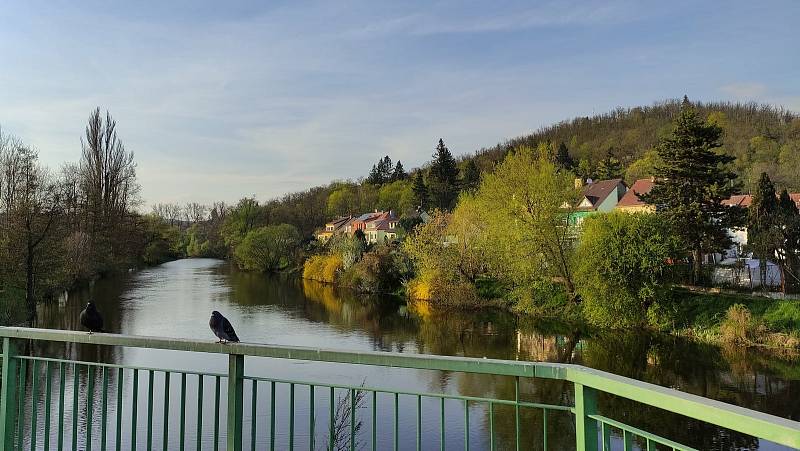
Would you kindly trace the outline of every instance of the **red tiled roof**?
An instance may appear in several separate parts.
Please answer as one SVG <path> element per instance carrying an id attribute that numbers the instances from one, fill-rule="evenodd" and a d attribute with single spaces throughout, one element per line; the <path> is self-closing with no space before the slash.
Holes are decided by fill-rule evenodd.
<path id="1" fill-rule="evenodd" d="M 734 195 L 727 199 L 722 201 L 723 205 L 732 206 L 736 205 L 745 208 L 749 207 L 752 203 L 752 195 L 748 194 L 741 195 Z M 789 196 L 794 201 L 796 205 L 800 208 L 800 193 L 790 193 Z"/>
<path id="2" fill-rule="evenodd" d="M 646 204 L 639 197 L 639 195 L 649 193 L 655 183 L 651 177 L 646 179 L 638 179 L 623 196 L 618 203 L 616 207 L 627 207 L 642 206 Z"/>

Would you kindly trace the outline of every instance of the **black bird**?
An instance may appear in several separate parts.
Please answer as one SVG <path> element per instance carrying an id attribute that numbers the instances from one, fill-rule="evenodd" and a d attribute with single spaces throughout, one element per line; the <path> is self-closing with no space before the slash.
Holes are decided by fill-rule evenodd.
<path id="1" fill-rule="evenodd" d="M 86 307 L 80 314 L 80 322 L 83 327 L 89 330 L 90 334 L 94 332 L 103 332 L 103 319 L 92 302 L 88 302 Z"/>
<path id="2" fill-rule="evenodd" d="M 217 311 L 213 311 L 209 323 L 209 325 L 212 331 L 219 339 L 219 343 L 234 342 L 238 342 L 240 341 L 228 319 Z"/>

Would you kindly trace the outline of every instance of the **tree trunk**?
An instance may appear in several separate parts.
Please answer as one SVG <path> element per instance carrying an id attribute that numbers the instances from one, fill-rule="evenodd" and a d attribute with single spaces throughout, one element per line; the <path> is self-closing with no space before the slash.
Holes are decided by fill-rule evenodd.
<path id="1" fill-rule="evenodd" d="M 693 285 L 702 285 L 702 252 L 699 246 L 692 250 L 693 268 L 692 266 L 693 276 Z"/>
<path id="2" fill-rule="evenodd" d="M 35 321 L 37 316 L 36 307 L 36 303 L 34 293 L 34 265 L 33 246 L 29 239 L 26 260 L 26 295 L 27 317 L 27 321 L 31 326 Z"/>

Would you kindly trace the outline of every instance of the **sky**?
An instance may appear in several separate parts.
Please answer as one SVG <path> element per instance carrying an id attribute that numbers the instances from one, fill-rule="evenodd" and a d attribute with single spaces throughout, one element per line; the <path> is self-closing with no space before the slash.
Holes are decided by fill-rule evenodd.
<path id="1" fill-rule="evenodd" d="M 466 154 L 562 120 L 689 95 L 692 100 L 762 101 L 800 112 L 800 1 L 605 1 L 601 2 L 403 1 L 153 1 L 41 1 L 0 2 L 0 127 L 37 148 L 43 162 L 52 167 L 78 160 L 87 117 L 96 106 L 109 111 L 116 120 L 120 139 L 135 156 L 144 204 L 227 201 L 253 195 L 262 200 L 336 180 L 362 177 L 385 154 L 411 168 L 428 162 L 440 137 L 456 155 Z"/>

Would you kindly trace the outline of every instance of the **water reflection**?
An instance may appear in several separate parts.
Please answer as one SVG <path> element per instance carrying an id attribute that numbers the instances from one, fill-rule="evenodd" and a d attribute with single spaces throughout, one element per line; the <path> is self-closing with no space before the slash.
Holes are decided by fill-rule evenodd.
<path id="1" fill-rule="evenodd" d="M 41 306 L 40 327 L 77 329 L 78 312 L 92 298 L 105 317 L 108 330 L 128 334 L 214 339 L 206 324 L 211 310 L 220 310 L 230 319 L 244 341 L 358 350 L 374 350 L 556 362 L 577 363 L 793 419 L 800 419 L 800 367 L 795 356 L 777 357 L 753 350 L 731 349 L 693 343 L 678 338 L 637 333 L 610 333 L 588 334 L 559 325 L 518 318 L 500 311 L 438 312 L 416 309 L 391 296 L 371 297 L 290 276 L 266 276 L 235 271 L 225 262 L 198 259 L 173 262 L 126 276 L 99 281 L 92 287 L 71 293 L 67 302 Z M 514 399 L 514 379 L 444 372 L 401 370 L 256 359 L 248 360 L 247 374 L 366 385 Z M 656 409 L 644 409 L 611 397 L 600 397 L 600 407 L 605 415 L 701 449 L 756 449 L 760 445 L 749 438 L 667 414 Z M 124 364 L 223 372 L 227 363 L 223 357 L 80 345 L 36 344 L 35 354 Z M 561 381 L 534 380 L 521 382 L 521 396 L 524 400 L 557 404 L 572 404 L 572 387 Z M 574 446 L 574 426 L 570 415 L 547 415 L 550 449 L 568 449 Z M 494 413 L 498 450 L 514 447 L 516 429 L 513 411 L 498 407 Z M 543 421 L 541 410 L 521 410 L 522 442 L 540 450 Z M 470 443 L 478 450 L 488 446 L 488 413 L 486 405 L 472 405 Z M 463 447 L 464 434 L 463 413 L 448 416 L 446 438 L 449 447 Z M 376 421 L 382 426 L 379 444 L 391 447 L 392 414 L 379 412 Z M 416 435 L 414 405 L 410 404 L 400 427 L 403 438 Z M 424 422 L 424 442 L 438 447 L 439 422 Z M 438 402 L 423 405 L 424 418 L 439 418 Z M 129 404 L 132 387 L 130 374 L 123 380 L 122 395 Z M 148 373 L 139 374 L 139 393 L 147 393 Z M 308 447 L 301 425 L 294 445 Z M 266 427 L 266 407 L 256 415 L 261 428 Z M 307 406 L 307 393 L 297 393 L 297 406 Z M 197 409 L 187 409 L 187 424 L 193 425 Z M 463 412 L 463 405 L 447 403 L 448 412 Z M 111 374 L 109 392 L 116 396 L 117 379 Z M 188 391 L 196 390 L 196 379 L 189 378 Z M 155 412 L 155 425 L 161 425 L 161 410 Z M 305 418 L 306 407 L 298 407 L 298 418 Z M 213 392 L 204 398 L 213 410 Z M 175 379 L 171 381 L 172 393 L 180 392 Z M 213 381 L 208 379 L 203 390 L 213 390 Z M 161 400 L 164 394 L 156 386 L 154 397 Z M 125 422 L 123 438 L 130 432 L 131 423 Z M 171 397 L 170 407 L 177 410 L 177 397 Z M 318 413 L 324 411 L 324 398 L 320 396 Z M 70 406 L 71 388 L 67 386 L 66 403 Z M 147 410 L 140 397 L 140 415 Z M 58 386 L 58 373 L 54 370 L 54 387 Z M 96 387 L 103 382 L 98 373 Z M 201 439 L 209 444 L 212 435 Z M 40 419 L 37 429 L 45 427 Z"/>

